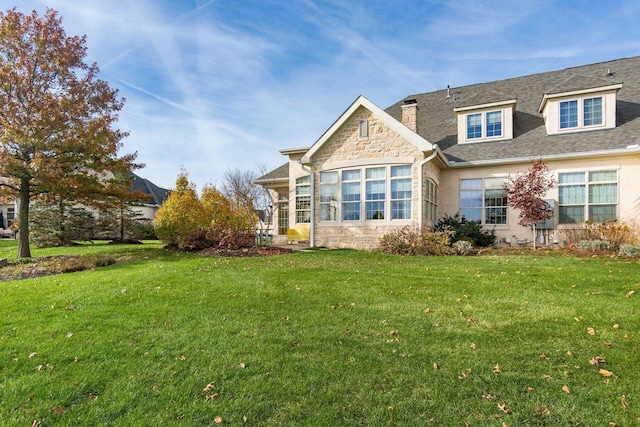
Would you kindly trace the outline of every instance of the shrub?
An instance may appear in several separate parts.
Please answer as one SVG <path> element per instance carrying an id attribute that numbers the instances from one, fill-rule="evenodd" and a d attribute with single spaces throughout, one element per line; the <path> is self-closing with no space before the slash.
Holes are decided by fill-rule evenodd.
<path id="1" fill-rule="evenodd" d="M 613 245 L 610 242 L 602 240 L 581 240 L 578 245 L 580 248 L 592 251 L 603 250 L 609 250 L 613 249 Z"/>
<path id="2" fill-rule="evenodd" d="M 472 243 L 466 240 L 459 240 L 452 245 L 453 252 L 457 255 L 467 256 L 473 253 L 473 247 Z"/>
<path id="3" fill-rule="evenodd" d="M 582 241 L 605 241 L 610 243 L 610 249 L 618 249 L 622 244 L 636 245 L 640 243 L 640 224 L 634 221 L 627 222 L 609 221 L 598 223 L 586 222 L 582 228 L 572 228 L 560 230 L 561 234 L 563 235 L 565 244 L 580 246 Z"/>
<path id="4" fill-rule="evenodd" d="M 633 257 L 637 256 L 640 252 L 640 246 L 636 246 L 629 244 L 621 244 L 619 250 L 619 254 L 622 255 L 626 256 Z"/>
<path id="5" fill-rule="evenodd" d="M 222 225 L 215 225 L 214 227 L 205 229 L 198 230 L 186 237 L 182 243 L 177 245 L 177 249 L 188 251 L 198 251 L 215 247 L 219 248 L 236 249 L 253 246 L 255 242 L 255 236 L 251 233 L 239 230 Z"/>
<path id="6" fill-rule="evenodd" d="M 452 216 L 446 215 L 437 222 L 434 228 L 437 232 L 452 231 L 451 243 L 463 240 L 469 241 L 473 246 L 480 247 L 485 247 L 492 246 L 495 241 L 495 230 L 483 230 L 479 221 L 468 221 L 458 213 Z"/>
<path id="7" fill-rule="evenodd" d="M 404 227 L 390 232 L 381 237 L 379 250 L 384 253 L 399 255 L 445 255 L 451 253 L 450 244 L 451 231 L 439 231 L 419 230 L 408 227 Z"/>

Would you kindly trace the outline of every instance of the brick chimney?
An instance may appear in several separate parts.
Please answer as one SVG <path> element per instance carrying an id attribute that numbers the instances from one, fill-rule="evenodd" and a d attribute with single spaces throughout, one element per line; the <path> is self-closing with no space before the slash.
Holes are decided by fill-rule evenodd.
<path id="1" fill-rule="evenodd" d="M 409 99 L 404 101 L 404 105 L 402 105 L 402 123 L 407 127 L 414 132 L 417 132 L 417 114 L 418 108 L 416 99 Z"/>

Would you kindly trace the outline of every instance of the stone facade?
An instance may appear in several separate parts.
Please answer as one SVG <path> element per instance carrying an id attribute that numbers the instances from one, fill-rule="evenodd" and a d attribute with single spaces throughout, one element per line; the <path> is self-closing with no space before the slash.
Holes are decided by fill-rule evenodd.
<path id="1" fill-rule="evenodd" d="M 419 219 L 420 211 L 419 203 L 420 185 L 420 163 L 424 158 L 424 154 L 413 144 L 405 139 L 364 107 L 360 107 L 329 140 L 325 146 L 313 158 L 313 170 L 315 178 L 315 200 L 319 200 L 319 180 L 320 172 L 355 167 L 394 165 L 412 165 L 412 205 L 411 220 L 337 221 L 321 221 L 319 209 L 315 208 L 315 244 L 319 246 L 361 249 L 374 249 L 378 246 L 380 237 L 390 231 L 404 226 L 417 227 L 420 223 Z M 423 168 L 423 176 L 439 177 L 439 169 L 428 162 Z M 367 137 L 360 136 L 360 127 L 363 120 L 367 123 Z"/>

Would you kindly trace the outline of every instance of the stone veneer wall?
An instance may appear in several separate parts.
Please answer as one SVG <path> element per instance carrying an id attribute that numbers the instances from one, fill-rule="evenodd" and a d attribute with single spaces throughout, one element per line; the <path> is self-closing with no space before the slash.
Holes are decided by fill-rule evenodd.
<path id="1" fill-rule="evenodd" d="M 361 106 L 353 115 L 335 134 L 322 150 L 312 158 L 315 177 L 315 199 L 318 200 L 319 182 L 319 171 L 329 170 L 334 167 L 343 169 L 345 164 L 356 166 L 376 165 L 376 159 L 388 159 L 387 164 L 394 163 L 394 158 L 413 158 L 412 183 L 412 220 L 402 221 L 321 222 L 319 218 L 319 207 L 316 203 L 315 216 L 315 245 L 336 248 L 374 249 L 378 246 L 380 237 L 389 231 L 406 226 L 417 226 L 419 210 L 418 202 L 419 188 L 419 162 L 424 159 L 424 154 L 414 145 L 404 139 L 365 108 Z M 359 120 L 368 120 L 369 137 L 359 138 Z M 423 167 L 432 171 L 432 176 L 440 176 L 437 167 L 429 163 Z"/>

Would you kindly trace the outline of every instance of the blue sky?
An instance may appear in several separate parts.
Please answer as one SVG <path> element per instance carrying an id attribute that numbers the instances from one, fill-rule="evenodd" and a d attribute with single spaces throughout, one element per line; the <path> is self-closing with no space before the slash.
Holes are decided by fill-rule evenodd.
<path id="1" fill-rule="evenodd" d="M 311 145 L 360 94 L 383 108 L 411 94 L 495 80 L 619 58 L 640 55 L 640 3 L 636 0 L 588 1 L 514 0 L 467 1 L 401 0 L 16 0 L 17 9 L 27 14 L 34 9 L 41 15 L 48 6 L 61 14 L 67 35 L 88 35 L 88 61 L 96 61 L 101 69 L 100 77 L 119 90 L 126 101 L 118 127 L 131 133 L 124 141 L 124 152 L 138 151 L 138 160 L 147 165 L 137 173 L 163 187 L 172 188 L 182 167 L 200 190 L 207 182 L 221 187 L 225 169 L 272 169 L 287 161 L 277 150 Z"/>

